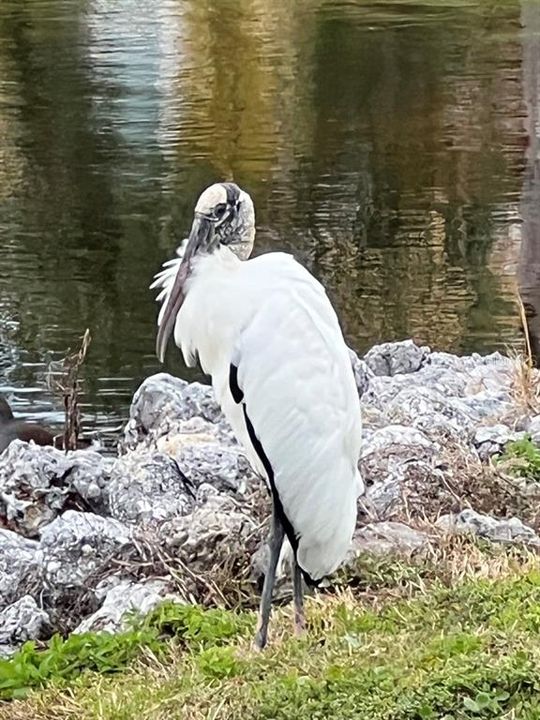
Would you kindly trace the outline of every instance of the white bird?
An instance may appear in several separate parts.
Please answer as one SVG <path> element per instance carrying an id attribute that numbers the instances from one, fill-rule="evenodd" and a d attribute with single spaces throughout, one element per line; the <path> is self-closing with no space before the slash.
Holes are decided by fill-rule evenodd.
<path id="1" fill-rule="evenodd" d="M 161 289 L 156 352 L 162 362 L 171 332 L 189 367 L 199 361 L 203 371 L 211 376 L 216 398 L 253 466 L 265 478 L 273 497 L 269 566 L 265 575 L 255 646 L 260 649 L 266 644 L 275 573 L 285 535 L 288 539 L 294 554 L 293 584 L 296 630 L 304 629 L 302 574 L 308 583 L 316 583 L 339 567 L 349 548 L 357 517 L 357 498 L 364 490 L 358 467 L 361 438 L 360 406 L 348 350 L 336 315 L 322 285 L 290 255 L 274 251 L 249 260 L 255 237 L 255 212 L 250 196 L 233 183 L 217 183 L 207 188 L 197 201 L 191 232 L 177 252 L 180 257 L 166 262 L 151 287 Z"/>

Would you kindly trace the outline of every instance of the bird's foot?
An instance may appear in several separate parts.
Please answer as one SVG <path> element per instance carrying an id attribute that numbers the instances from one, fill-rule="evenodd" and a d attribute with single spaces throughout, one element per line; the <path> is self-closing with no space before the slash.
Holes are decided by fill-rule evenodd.
<path id="1" fill-rule="evenodd" d="M 294 625 L 295 635 L 298 637 L 302 636 L 306 630 L 306 622 L 304 612 L 299 610 L 295 610 L 294 621 Z"/>
<path id="2" fill-rule="evenodd" d="M 266 629 L 259 627 L 255 635 L 252 645 L 252 649 L 257 652 L 262 651 L 265 647 L 267 643 L 267 633 Z"/>

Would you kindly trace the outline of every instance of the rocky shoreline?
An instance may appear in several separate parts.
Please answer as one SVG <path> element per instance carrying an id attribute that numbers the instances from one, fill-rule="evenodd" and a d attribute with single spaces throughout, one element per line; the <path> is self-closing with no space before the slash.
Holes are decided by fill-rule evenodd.
<path id="1" fill-rule="evenodd" d="M 260 580 L 264 569 L 266 524 L 270 506 L 265 489 L 248 463 L 213 398 L 212 388 L 160 374 L 148 378 L 136 392 L 116 458 L 89 449 L 67 453 L 14 440 L 0 457 L 0 654 L 8 655 L 27 639 L 46 639 L 50 634 L 120 628 L 126 610 L 148 611 L 165 597 L 206 604 L 247 602 Z M 510 474 L 491 460 L 510 442 L 527 436 L 540 441 L 540 410 L 536 410 L 537 371 L 498 353 L 460 357 L 404 341 L 375 346 L 362 359 L 351 353 L 365 426 L 360 467 L 368 490 L 359 503 L 360 514 L 350 560 L 360 567 L 362 553 L 416 553 L 449 533 L 472 533 L 493 542 L 524 543 L 533 548 L 540 545 L 540 484 L 534 479 Z"/>

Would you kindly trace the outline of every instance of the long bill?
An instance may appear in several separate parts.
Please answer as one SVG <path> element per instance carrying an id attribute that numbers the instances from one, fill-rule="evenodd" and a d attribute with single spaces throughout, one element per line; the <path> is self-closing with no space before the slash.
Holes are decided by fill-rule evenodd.
<path id="1" fill-rule="evenodd" d="M 200 251 L 208 250 L 214 235 L 214 224 L 211 219 L 196 212 L 185 251 L 171 290 L 165 302 L 161 317 L 156 340 L 156 354 L 160 362 L 163 362 L 167 345 L 174 328 L 177 316 L 185 299 L 186 293 L 186 283 L 191 273 L 193 257 Z"/>

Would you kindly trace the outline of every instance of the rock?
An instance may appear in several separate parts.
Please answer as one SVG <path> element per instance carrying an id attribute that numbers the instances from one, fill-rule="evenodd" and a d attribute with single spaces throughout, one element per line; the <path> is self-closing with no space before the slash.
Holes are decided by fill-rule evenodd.
<path id="1" fill-rule="evenodd" d="M 223 420 L 216 423 L 209 422 L 199 417 L 194 417 L 187 420 L 180 420 L 175 423 L 173 429 L 156 440 L 156 449 L 174 458 L 184 447 L 202 444 L 217 443 L 238 447 L 238 444 L 229 425 Z"/>
<path id="2" fill-rule="evenodd" d="M 120 551 L 131 546 L 133 537 L 130 529 L 116 520 L 89 513 L 68 511 L 43 528 L 39 545 L 39 557 L 42 567 L 44 586 L 58 602 L 67 594 L 79 590 L 88 590 L 94 577 L 101 575 L 109 568 L 113 568 L 112 560 L 120 555 Z"/>
<path id="3" fill-rule="evenodd" d="M 483 356 L 477 353 L 467 356 L 460 356 L 445 352 L 431 352 L 426 361 L 427 365 L 448 369 L 454 372 L 465 373 L 469 373 L 483 367 L 482 373 L 488 373 L 494 369 L 504 367 L 508 369 L 512 367 L 512 360 L 498 352 L 494 352 Z"/>
<path id="4" fill-rule="evenodd" d="M 245 455 L 243 450 L 233 437 L 231 428 L 224 422 L 210 423 L 200 418 L 193 418 L 186 421 L 179 421 L 171 432 L 157 440 L 156 447 L 162 452 L 173 458 L 181 473 L 186 476 L 191 486 L 197 487 L 203 483 L 210 483 L 218 489 L 225 491 L 243 492 L 248 482 L 258 479 Z"/>
<path id="5" fill-rule="evenodd" d="M 381 555 L 403 554 L 410 555 L 426 547 L 430 539 L 426 533 L 414 529 L 400 522 L 387 522 L 371 523 L 357 530 L 353 538 L 352 551 L 356 556 L 366 553 Z"/>
<path id="6" fill-rule="evenodd" d="M 148 438 L 152 440 L 169 432 L 179 420 L 185 420 L 195 417 L 199 417 L 216 424 L 224 419 L 211 387 L 197 383 L 188 383 L 165 373 L 159 373 L 146 379 L 136 391 L 130 409 L 130 417 L 124 433 L 124 447 L 133 448 L 140 442 Z"/>
<path id="7" fill-rule="evenodd" d="M 384 520 L 388 520 L 405 512 L 422 516 L 436 514 L 441 506 L 446 506 L 453 497 L 448 481 L 448 475 L 452 476 L 452 470 L 444 460 L 441 454 L 442 446 L 428 439 L 424 433 L 414 427 L 396 425 L 386 427 L 372 433 L 362 450 L 360 469 L 367 488 L 365 496 L 360 499 L 360 506 L 368 517 Z M 462 452 L 469 453 L 468 448 L 463 448 Z"/>
<path id="8" fill-rule="evenodd" d="M 540 445 L 540 414 L 532 418 L 527 425 L 526 429 L 527 433 L 535 444 Z"/>
<path id="9" fill-rule="evenodd" d="M 53 629 L 121 629 L 125 613 L 132 609 L 144 612 L 168 594 L 167 576 L 173 566 L 185 600 L 206 602 L 213 592 L 236 593 L 243 582 L 259 582 L 264 572 L 268 549 L 264 540 L 271 504 L 214 399 L 212 388 L 198 383 L 189 384 L 163 373 L 146 379 L 135 394 L 119 458 L 106 459 L 91 451 L 66 454 L 15 442 L 0 459 L 0 520 L 27 537 L 41 536 L 39 544 L 0 529 L 0 610 L 12 605 L 25 594 L 43 602 Z M 404 517 L 435 519 L 442 515 L 439 525 L 452 532 L 471 532 L 496 541 L 540 543 L 534 531 L 516 518 L 504 520 L 461 509 L 471 503 L 479 510 L 496 508 L 501 516 L 512 511 L 525 519 L 536 515 L 538 483 L 493 473 L 492 465 L 480 462 L 524 434 L 511 429 L 518 426 L 540 439 L 540 416 L 531 418 L 515 398 L 516 364 L 501 355 L 458 357 L 406 342 L 377 345 L 362 360 L 351 350 L 350 357 L 362 409 L 363 433 L 360 469 L 368 489 L 358 502 L 362 512 L 351 553 L 416 553 L 426 548 L 432 537 L 401 522 Z M 290 594 L 290 575 L 285 552 L 280 559 L 278 591 Z M 7 633 L 0 652 L 7 652 L 23 638 Z M 26 598 L 20 607 L 29 609 L 32 601 Z"/>
<path id="10" fill-rule="evenodd" d="M 420 369 L 430 353 L 430 349 L 425 346 L 419 347 L 411 340 L 405 340 L 400 342 L 393 342 L 377 345 L 370 349 L 364 357 L 364 361 L 374 374 L 378 376 L 383 375 L 388 375 L 392 376 L 397 374 L 412 373 Z"/>
<path id="11" fill-rule="evenodd" d="M 411 427 L 420 430 L 428 439 L 441 445 L 451 442 L 455 445 L 459 444 L 464 446 L 468 444 L 470 440 L 471 428 L 469 424 L 460 425 L 455 418 L 449 418 L 441 413 L 437 412 L 429 413 L 419 414 L 411 420 Z"/>
<path id="12" fill-rule="evenodd" d="M 401 425 L 390 425 L 372 433 L 362 447 L 359 467 L 366 485 L 370 486 L 376 483 L 382 483 L 400 467 L 409 463 L 430 460 L 434 457 L 437 451 L 436 445 L 428 439 L 424 433 L 417 429 Z"/>
<path id="13" fill-rule="evenodd" d="M 14 440 L 0 457 L 0 514 L 11 528 L 28 537 L 37 537 L 40 528 L 53 520 L 68 503 L 98 510 L 103 510 L 103 493 L 107 480 L 109 461 L 94 451 L 83 450 L 65 453 L 51 447 L 45 447 Z"/>
<path id="14" fill-rule="evenodd" d="M 428 387 L 409 386 L 401 388 L 387 404 L 386 415 L 390 423 L 406 425 L 413 424 L 425 430 L 426 434 L 434 436 L 433 425 L 435 424 L 448 433 L 465 437 L 471 432 L 474 424 L 471 418 L 454 398 L 449 398 L 439 392 L 436 388 Z"/>
<path id="15" fill-rule="evenodd" d="M 357 354 L 353 350 L 349 348 L 350 357 L 359 396 L 361 398 L 368 388 L 370 381 L 374 376 L 373 372 L 365 361 L 359 358 Z"/>
<path id="16" fill-rule="evenodd" d="M 436 523 L 437 527 L 446 532 L 460 534 L 471 534 L 494 542 L 507 543 L 524 543 L 529 545 L 540 546 L 540 539 L 533 529 L 515 517 L 507 519 L 497 519 L 488 515 L 482 514 L 470 509 L 466 509 L 456 514 L 449 514 L 441 516 Z"/>
<path id="17" fill-rule="evenodd" d="M 209 484 L 219 490 L 224 491 L 244 492 L 249 484 L 259 482 L 258 477 L 241 449 L 234 447 L 225 447 L 216 442 L 180 446 L 174 458 L 178 466 L 194 486 L 198 487 L 203 484 Z"/>
<path id="18" fill-rule="evenodd" d="M 0 528 L 0 610 L 14 602 L 23 594 L 27 592 L 29 588 L 38 589 L 38 582 L 40 575 L 40 568 L 38 556 L 38 543 L 22 537 L 11 531 Z"/>
<path id="19" fill-rule="evenodd" d="M 50 632 L 51 627 L 49 615 L 37 605 L 33 597 L 27 594 L 0 612 L 0 646 L 9 647 L 20 645 L 28 640 L 35 640 L 45 638 Z"/>
<path id="20" fill-rule="evenodd" d="M 193 510 L 189 516 L 177 517 L 162 526 L 161 534 L 168 546 L 180 549 L 184 560 L 189 563 L 197 563 L 209 569 L 222 558 L 242 554 L 245 550 L 247 538 L 258 530 L 258 524 L 249 511 L 229 496 L 218 492 L 211 486 L 202 486 L 198 491 L 204 493 L 204 503 Z"/>
<path id="21" fill-rule="evenodd" d="M 365 497 L 360 499 L 360 506 L 363 507 L 368 517 L 374 517 L 379 520 L 386 520 L 396 516 L 402 516 L 404 512 L 420 516 L 433 514 L 446 495 L 440 483 L 445 474 L 430 462 L 416 461 L 411 461 L 394 467 L 378 481 L 372 481 L 372 485 L 367 488 Z"/>
<path id="22" fill-rule="evenodd" d="M 505 425 L 499 424 L 489 426 L 481 426 L 477 428 L 474 437 L 474 443 L 482 460 L 486 460 L 493 455 L 503 452 L 505 446 L 509 443 L 524 438 L 525 432 L 515 432 Z"/>
<path id="23" fill-rule="evenodd" d="M 145 452 L 144 448 L 140 451 L 132 451 L 117 459 L 112 468 L 110 482 L 107 490 L 109 510 L 112 517 L 124 523 L 141 523 L 147 525 L 157 525 L 176 515 L 181 515 L 190 511 L 194 505 L 191 483 L 181 471 L 177 463 L 164 453 Z"/>
<path id="24" fill-rule="evenodd" d="M 102 606 L 95 612 L 80 623 L 74 631 L 76 633 L 103 631 L 114 633 L 125 629 L 128 617 L 133 613 L 145 616 L 158 605 L 166 600 L 182 601 L 178 595 L 170 593 L 168 583 L 162 580 L 156 579 L 137 582 L 122 580 L 107 592 Z"/>

